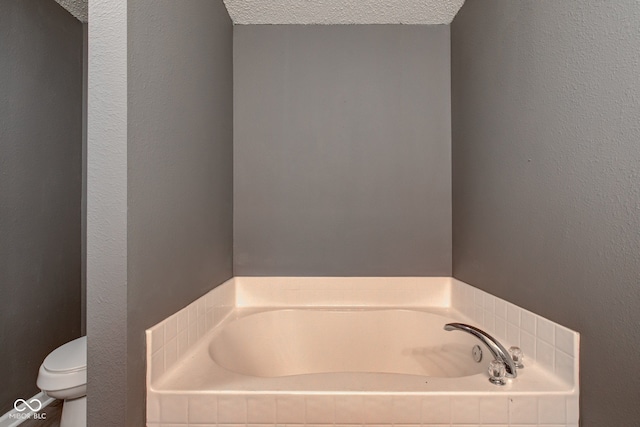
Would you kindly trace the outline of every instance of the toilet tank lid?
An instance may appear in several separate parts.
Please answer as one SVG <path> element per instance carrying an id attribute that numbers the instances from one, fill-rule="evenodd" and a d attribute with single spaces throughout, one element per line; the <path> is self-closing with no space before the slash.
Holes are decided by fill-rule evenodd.
<path id="1" fill-rule="evenodd" d="M 51 372 L 65 372 L 86 369 L 87 351 L 86 336 L 84 336 L 67 343 L 54 350 L 44 360 L 43 365 L 45 369 Z"/>

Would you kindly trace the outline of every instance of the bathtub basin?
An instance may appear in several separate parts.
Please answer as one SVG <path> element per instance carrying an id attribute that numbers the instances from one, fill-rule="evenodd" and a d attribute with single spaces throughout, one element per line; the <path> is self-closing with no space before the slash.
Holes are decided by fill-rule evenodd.
<path id="1" fill-rule="evenodd" d="M 276 377 L 328 373 L 378 373 L 415 375 L 431 377 L 461 377 L 483 373 L 486 367 L 472 359 L 472 348 L 479 342 L 469 335 L 449 333 L 443 330 L 443 325 L 454 320 L 440 315 L 413 310 L 392 309 L 380 310 L 285 309 L 262 312 L 231 321 L 213 334 L 209 347 L 209 353 L 213 362 L 225 369 L 241 375 L 261 377 Z"/>
<path id="2" fill-rule="evenodd" d="M 198 344 L 151 387 L 162 392 L 227 393 L 251 392 L 260 393 L 341 393 L 345 391 L 363 393 L 421 393 L 428 392 L 484 393 L 561 391 L 569 389 L 562 381 L 535 365 L 519 372 L 518 379 L 501 388 L 490 384 L 486 370 L 491 357 L 488 348 L 468 334 L 443 331 L 445 323 L 469 320 L 448 310 L 435 308 L 424 309 L 369 308 L 355 307 L 335 309 L 331 308 L 301 307 L 297 308 L 235 308 L 220 324 L 204 335 Z M 479 344 L 484 356 L 479 364 L 472 359 L 472 347 Z"/>

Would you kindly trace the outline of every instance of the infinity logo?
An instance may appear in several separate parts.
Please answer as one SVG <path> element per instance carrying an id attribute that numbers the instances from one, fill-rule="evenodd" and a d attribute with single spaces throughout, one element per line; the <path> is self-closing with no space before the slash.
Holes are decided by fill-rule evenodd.
<path id="1" fill-rule="evenodd" d="M 14 409 L 19 412 L 21 412 L 25 411 L 27 406 L 31 411 L 36 412 L 37 412 L 42 408 L 42 404 L 37 398 L 33 398 L 28 402 L 23 399 L 17 399 L 14 403 Z M 24 405 L 26 406 L 19 407 L 19 405 Z M 29 403 L 35 404 L 32 406 Z"/>

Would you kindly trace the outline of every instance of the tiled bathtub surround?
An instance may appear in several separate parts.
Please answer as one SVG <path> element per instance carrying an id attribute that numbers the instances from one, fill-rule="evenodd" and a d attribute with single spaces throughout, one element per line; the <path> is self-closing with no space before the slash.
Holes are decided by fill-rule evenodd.
<path id="1" fill-rule="evenodd" d="M 253 278 L 237 277 L 220 286 L 174 315 L 147 331 L 147 425 L 154 427 L 195 426 L 374 426 L 514 426 L 578 426 L 578 334 L 572 331 L 452 278 Z M 515 392 L 507 387 L 472 393 L 462 390 L 450 392 L 362 393 L 345 391 L 336 393 L 278 391 L 273 393 L 236 391 L 227 389 L 180 391 L 163 388 L 163 381 L 184 367 L 207 342 L 213 329 L 236 310 L 299 307 L 359 307 L 430 308 L 479 327 L 496 337 L 506 346 L 520 345 L 525 353 L 525 368 L 522 377 L 534 369 L 564 386 L 553 392 Z"/>
<path id="2" fill-rule="evenodd" d="M 473 324 L 486 331 L 501 342 L 521 347 L 525 355 L 525 366 L 535 363 L 540 365 L 549 372 L 553 372 L 560 378 L 569 384 L 573 384 L 578 374 L 578 365 L 577 361 L 579 341 L 579 335 L 573 331 L 517 306 L 452 278 L 451 301 L 451 306 L 466 317 L 472 320 Z"/>
<path id="3" fill-rule="evenodd" d="M 231 279 L 160 323 L 146 331 L 147 341 L 147 385 L 155 383 L 162 375 L 173 367 L 178 360 L 183 360 L 188 351 L 201 340 L 201 338 L 233 310 L 235 306 L 235 287 Z"/>

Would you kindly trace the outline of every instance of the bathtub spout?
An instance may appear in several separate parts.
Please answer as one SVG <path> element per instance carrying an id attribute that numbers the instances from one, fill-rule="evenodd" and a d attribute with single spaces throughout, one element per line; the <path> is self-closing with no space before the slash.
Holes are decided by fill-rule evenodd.
<path id="1" fill-rule="evenodd" d="M 495 339 L 482 330 L 467 324 L 459 323 L 449 323 L 444 326 L 445 331 L 453 331 L 458 330 L 469 333 L 477 338 L 485 344 L 492 354 L 495 360 L 498 360 L 504 363 L 506 372 L 506 377 L 513 378 L 517 378 L 517 370 L 514 362 L 507 350 Z"/>

